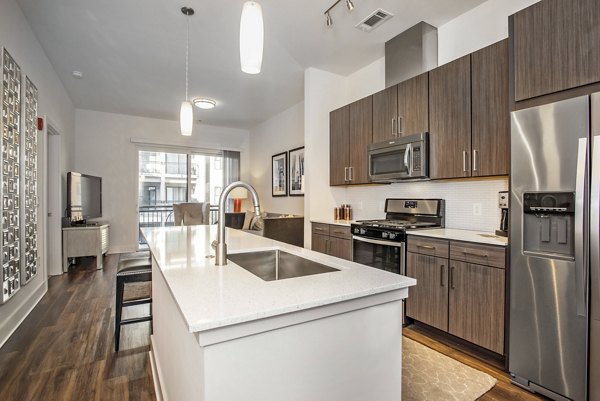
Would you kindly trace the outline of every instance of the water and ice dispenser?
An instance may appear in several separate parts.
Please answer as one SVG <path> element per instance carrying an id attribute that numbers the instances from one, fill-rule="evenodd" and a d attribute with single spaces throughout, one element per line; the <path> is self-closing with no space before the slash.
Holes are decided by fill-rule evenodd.
<path id="1" fill-rule="evenodd" d="M 574 258 L 574 240 L 575 194 L 571 192 L 526 192 L 523 196 L 523 253 L 537 254 L 542 256 Z"/>

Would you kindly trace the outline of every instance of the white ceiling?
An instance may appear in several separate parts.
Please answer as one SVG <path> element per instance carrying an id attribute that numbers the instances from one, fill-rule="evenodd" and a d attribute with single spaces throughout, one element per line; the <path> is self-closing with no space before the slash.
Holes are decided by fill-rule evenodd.
<path id="1" fill-rule="evenodd" d="M 17 0 L 77 108 L 176 120 L 180 103 L 185 97 L 185 17 L 179 10 L 184 5 L 193 7 L 197 13 L 190 19 L 190 98 L 203 96 L 213 98 L 218 102 L 217 108 L 207 111 L 196 109 L 195 116 L 206 124 L 245 128 L 250 128 L 302 100 L 303 96 L 303 72 L 305 68 L 315 67 L 346 75 L 383 56 L 385 42 L 421 20 L 439 26 L 485 1 L 482 0 L 354 0 L 355 10 L 349 14 L 343 0 L 331 13 L 334 23 L 331 29 L 326 28 L 323 13 L 335 0 L 259 0 L 263 9 L 265 25 L 265 46 L 262 73 L 254 76 L 242 73 L 240 69 L 238 44 L 239 20 L 244 0 L 182 0 L 175 2 L 165 0 Z M 393 18 L 370 33 L 365 33 L 353 27 L 376 8 L 382 8 L 394 14 Z M 85 77 L 80 80 L 71 77 L 72 70 L 82 71 Z"/>

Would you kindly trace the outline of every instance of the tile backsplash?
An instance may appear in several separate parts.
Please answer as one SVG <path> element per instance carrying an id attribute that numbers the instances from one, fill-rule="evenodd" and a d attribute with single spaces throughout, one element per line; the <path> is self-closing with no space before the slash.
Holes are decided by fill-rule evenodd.
<path id="1" fill-rule="evenodd" d="M 337 195 L 336 200 L 339 204 L 346 203 L 351 204 L 354 210 L 354 219 L 384 218 L 384 203 L 386 198 L 440 198 L 445 200 L 446 228 L 475 230 L 493 232 L 500 226 L 500 210 L 498 206 L 498 192 L 508 190 L 508 178 L 496 178 L 476 180 L 405 182 L 382 186 L 371 186 L 349 187 L 344 192 Z"/>

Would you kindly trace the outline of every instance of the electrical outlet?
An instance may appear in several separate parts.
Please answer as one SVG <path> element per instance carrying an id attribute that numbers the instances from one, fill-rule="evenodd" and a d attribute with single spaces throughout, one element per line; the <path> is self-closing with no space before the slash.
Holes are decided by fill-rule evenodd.
<path id="1" fill-rule="evenodd" d="M 474 203 L 473 206 L 473 215 L 476 216 L 481 216 L 482 214 L 482 204 L 480 203 Z"/>

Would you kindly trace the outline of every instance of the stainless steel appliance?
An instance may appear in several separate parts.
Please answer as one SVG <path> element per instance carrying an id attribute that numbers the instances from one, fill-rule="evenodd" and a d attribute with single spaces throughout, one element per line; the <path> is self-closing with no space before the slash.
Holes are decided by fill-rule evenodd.
<path id="1" fill-rule="evenodd" d="M 498 236 L 508 237 L 508 230 L 509 222 L 508 224 L 509 214 L 509 196 L 508 191 L 500 191 L 498 195 L 498 206 L 501 210 L 501 214 L 500 229 L 495 232 Z"/>
<path id="2" fill-rule="evenodd" d="M 514 383 L 557 400 L 600 400 L 599 378 L 600 316 L 599 210 L 600 168 L 600 94 L 585 96 L 512 113 L 511 153 L 510 280 L 510 342 L 509 367 Z"/>
<path id="3" fill-rule="evenodd" d="M 429 133 L 421 133 L 369 145 L 368 150 L 369 179 L 374 182 L 390 182 L 409 179 L 423 179 L 428 177 L 428 167 Z"/>
<path id="4" fill-rule="evenodd" d="M 359 221 L 351 226 L 353 237 L 353 261 L 372 267 L 398 274 L 406 275 L 406 229 L 444 227 L 444 200 L 438 199 L 387 199 L 385 205 L 386 219 L 380 220 L 371 220 Z"/>

